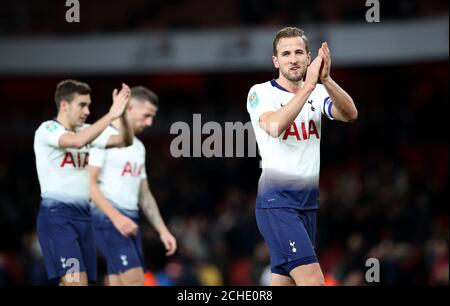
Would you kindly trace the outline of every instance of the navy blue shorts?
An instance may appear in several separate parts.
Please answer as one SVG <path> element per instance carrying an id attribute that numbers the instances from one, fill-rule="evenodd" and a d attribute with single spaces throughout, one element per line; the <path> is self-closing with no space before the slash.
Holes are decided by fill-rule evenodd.
<path id="1" fill-rule="evenodd" d="M 258 227 L 269 248 L 271 259 L 271 272 L 287 276 L 295 267 L 318 262 L 314 248 L 314 244 L 316 229 L 316 224 L 317 210 L 299 210 L 291 208 L 270 208 L 264 209 L 256 208 L 256 219 Z"/>
<path id="2" fill-rule="evenodd" d="M 105 257 L 107 265 L 107 270 L 109 275 L 123 273 L 132 268 L 141 267 L 146 271 L 146 267 L 144 260 L 142 245 L 142 236 L 139 228 L 136 236 L 124 237 L 114 226 L 110 219 L 97 208 L 92 208 L 92 223 L 95 242 L 102 255 Z M 137 224 L 139 224 L 138 212 L 121 210 L 121 213 L 124 214 L 131 219 Z"/>
<path id="3" fill-rule="evenodd" d="M 96 281 L 96 252 L 91 225 L 89 203 L 83 203 L 79 205 L 72 205 L 51 199 L 42 199 L 37 221 L 37 231 L 40 244 L 47 273 L 49 279 L 58 279 L 67 274 L 74 272 L 87 272 L 88 281 L 92 282 Z"/>

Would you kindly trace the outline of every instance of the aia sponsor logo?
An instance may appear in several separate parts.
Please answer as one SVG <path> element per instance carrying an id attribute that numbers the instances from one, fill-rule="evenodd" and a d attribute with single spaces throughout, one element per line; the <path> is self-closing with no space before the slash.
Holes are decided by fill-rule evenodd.
<path id="1" fill-rule="evenodd" d="M 299 132 L 299 128 L 295 122 L 293 122 L 291 126 L 288 127 L 284 133 L 282 140 L 287 140 L 289 136 L 290 137 L 294 137 L 298 140 L 307 140 L 314 136 L 318 139 L 320 139 L 320 138 L 315 122 L 311 119 L 308 124 L 308 128 L 306 128 L 306 122 L 301 122 L 300 125 L 300 130 Z"/>
<path id="2" fill-rule="evenodd" d="M 63 160 L 60 165 L 61 168 L 67 167 L 71 167 L 75 169 L 80 169 L 84 168 L 88 165 L 89 159 L 89 153 L 85 152 L 66 152 L 64 156 Z"/>
<path id="3" fill-rule="evenodd" d="M 133 177 L 140 177 L 141 174 L 144 166 L 143 164 L 132 163 L 128 161 L 127 161 L 122 171 L 121 176 L 129 175 Z"/>

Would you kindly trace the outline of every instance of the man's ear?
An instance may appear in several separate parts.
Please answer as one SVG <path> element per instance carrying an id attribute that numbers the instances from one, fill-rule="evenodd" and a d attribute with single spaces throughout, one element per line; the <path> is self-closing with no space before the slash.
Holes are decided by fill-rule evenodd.
<path id="1" fill-rule="evenodd" d="M 69 102 L 65 100 L 61 100 L 59 104 L 59 109 L 62 111 L 67 111 L 67 110 L 69 106 Z"/>
<path id="2" fill-rule="evenodd" d="M 279 69 L 279 67 L 278 58 L 276 56 L 272 56 L 272 58 L 273 64 L 275 68 Z"/>
<path id="3" fill-rule="evenodd" d="M 311 52 L 308 52 L 308 67 L 311 63 Z"/>

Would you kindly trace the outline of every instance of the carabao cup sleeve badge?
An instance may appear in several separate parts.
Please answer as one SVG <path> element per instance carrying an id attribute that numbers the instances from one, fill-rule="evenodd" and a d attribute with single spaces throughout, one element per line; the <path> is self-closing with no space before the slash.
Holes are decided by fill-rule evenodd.
<path id="1" fill-rule="evenodd" d="M 251 108 L 255 108 L 258 105 L 259 101 L 258 97 L 256 93 L 257 92 L 253 92 L 250 96 L 249 95 L 248 102 Z"/>

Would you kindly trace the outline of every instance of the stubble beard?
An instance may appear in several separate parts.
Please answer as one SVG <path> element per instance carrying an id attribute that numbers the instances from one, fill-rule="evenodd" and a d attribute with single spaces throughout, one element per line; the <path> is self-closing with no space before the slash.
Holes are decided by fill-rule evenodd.
<path id="1" fill-rule="evenodd" d="M 301 66 L 300 71 L 301 69 L 300 74 L 296 75 L 297 76 L 291 75 L 290 76 L 289 71 L 285 72 L 286 71 L 281 71 L 282 75 L 288 80 L 292 82 L 297 83 L 304 79 L 304 75 L 305 77 L 306 69 L 302 67 Z"/>

